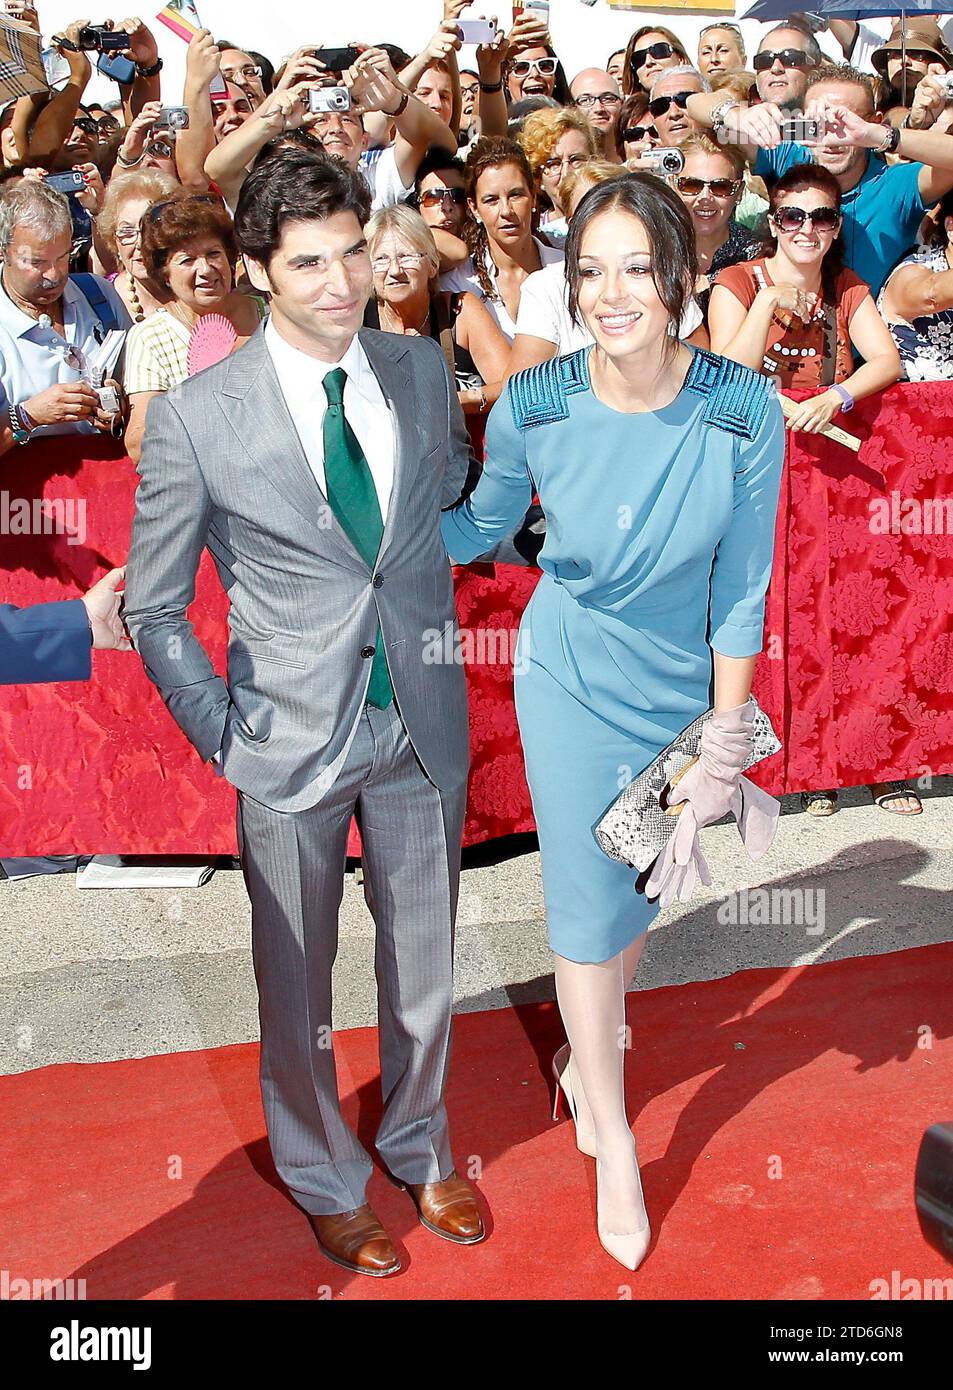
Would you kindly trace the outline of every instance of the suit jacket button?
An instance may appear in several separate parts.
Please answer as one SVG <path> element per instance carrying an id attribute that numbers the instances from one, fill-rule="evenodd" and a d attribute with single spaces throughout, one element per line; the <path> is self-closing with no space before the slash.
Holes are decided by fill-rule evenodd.
<path id="1" fill-rule="evenodd" d="M 361 649 L 360 655 L 364 659 L 371 659 L 375 654 L 375 646 L 366 646 Z"/>
<path id="2" fill-rule="evenodd" d="M 374 576 L 373 583 L 373 587 L 378 589 L 382 587 L 384 582 L 384 577 L 379 573 Z"/>

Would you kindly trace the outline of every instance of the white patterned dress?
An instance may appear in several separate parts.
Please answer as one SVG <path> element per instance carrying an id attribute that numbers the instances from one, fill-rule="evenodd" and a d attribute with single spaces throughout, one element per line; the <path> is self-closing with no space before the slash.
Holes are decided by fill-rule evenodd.
<path id="1" fill-rule="evenodd" d="M 900 354 L 904 380 L 911 381 L 953 380 L 953 308 L 942 310 L 934 314 L 918 316 L 909 321 L 901 319 L 891 321 L 884 309 L 884 297 L 891 280 L 901 270 L 910 266 L 925 266 L 938 274 L 951 269 L 945 247 L 931 247 L 919 250 L 902 261 L 891 274 L 878 297 L 877 306 L 889 329 Z"/>

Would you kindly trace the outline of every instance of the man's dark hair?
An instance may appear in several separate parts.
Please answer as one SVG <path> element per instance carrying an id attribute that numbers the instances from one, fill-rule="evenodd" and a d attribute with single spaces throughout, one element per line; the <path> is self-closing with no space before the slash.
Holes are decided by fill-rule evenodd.
<path id="1" fill-rule="evenodd" d="M 465 167 L 460 158 L 453 155 L 444 148 L 437 146 L 431 146 L 426 153 L 416 172 L 414 183 L 416 196 L 419 192 L 422 180 L 431 174 L 452 170 L 458 173 L 461 177 L 465 177 Z"/>
<path id="2" fill-rule="evenodd" d="M 269 60 L 261 54 L 229 40 L 222 39 L 217 41 L 215 45 L 220 53 L 231 50 L 246 53 L 252 58 L 253 62 L 261 68 L 261 83 L 266 96 L 273 92 L 274 85 L 275 69 Z"/>
<path id="3" fill-rule="evenodd" d="M 585 195 L 573 214 L 566 243 L 565 271 L 569 292 L 569 306 L 572 317 L 578 323 L 578 300 L 580 285 L 579 257 L 583 237 L 590 224 L 604 213 L 619 211 L 629 213 L 641 222 L 648 236 L 654 280 L 660 299 L 677 329 L 697 278 L 697 259 L 692 219 L 683 200 L 655 175 L 643 172 L 634 172 L 598 184 Z M 670 339 L 674 347 L 678 340 L 674 334 Z"/>
<path id="4" fill-rule="evenodd" d="M 313 132 L 303 127 L 297 127 L 275 135 L 260 149 L 253 162 L 252 169 L 256 168 L 267 159 L 272 159 L 277 155 L 292 151 L 297 152 L 303 151 L 319 156 L 325 151 L 322 142 Z"/>
<path id="5" fill-rule="evenodd" d="M 249 49 L 247 51 L 254 61 L 261 69 L 261 81 L 263 89 L 266 95 L 273 93 L 275 77 L 275 68 L 269 59 L 260 53 Z"/>
<path id="6" fill-rule="evenodd" d="M 386 52 L 395 71 L 399 75 L 402 69 L 408 66 L 413 57 L 400 47 L 391 43 L 379 43 L 372 46 Z"/>
<path id="7" fill-rule="evenodd" d="M 243 183 L 235 213 L 235 228 L 241 252 L 267 269 L 280 242 L 285 222 L 324 220 L 343 212 L 353 212 L 362 227 L 369 221 L 371 196 L 367 181 L 338 157 L 295 150 L 278 154 L 258 165 Z"/>

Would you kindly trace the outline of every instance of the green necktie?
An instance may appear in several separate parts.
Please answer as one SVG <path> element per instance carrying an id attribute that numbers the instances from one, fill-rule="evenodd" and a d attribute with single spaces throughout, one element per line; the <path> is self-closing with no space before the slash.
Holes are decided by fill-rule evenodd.
<path id="1" fill-rule="evenodd" d="M 323 439 L 326 495 L 335 515 L 355 547 L 371 568 L 375 566 L 383 534 L 383 522 L 377 493 L 365 455 L 344 414 L 343 397 L 347 376 L 343 369 L 337 368 L 323 378 L 328 404 L 323 421 Z M 387 667 L 381 632 L 379 628 L 367 697 L 368 703 L 383 709 L 391 704 L 394 694 Z"/>

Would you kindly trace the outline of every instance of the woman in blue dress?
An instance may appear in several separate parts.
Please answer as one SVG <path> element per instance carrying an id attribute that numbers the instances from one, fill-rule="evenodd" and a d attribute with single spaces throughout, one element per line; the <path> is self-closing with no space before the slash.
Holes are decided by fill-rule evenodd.
<path id="1" fill-rule="evenodd" d="M 536 490 L 548 524 L 539 562 L 543 574 L 523 617 L 514 676 L 516 706 L 539 837 L 549 940 L 554 953 L 557 996 L 570 1045 L 554 1058 L 554 1071 L 572 1109 L 580 1149 L 597 1157 L 598 1231 L 605 1249 L 632 1270 L 643 1259 L 650 1237 L 634 1143 L 624 1105 L 625 994 L 659 903 L 636 891 L 634 872 L 602 853 L 592 830 L 628 780 L 639 774 L 682 729 L 713 704 L 731 722 L 747 702 L 762 631 L 784 445 L 782 414 L 769 382 L 749 369 L 680 343 L 674 331 L 697 275 L 692 224 L 682 201 L 651 174 L 631 174 L 595 187 L 571 220 L 566 266 L 571 306 L 595 339 L 594 346 L 515 374 L 488 419 L 485 471 L 470 499 L 444 516 L 444 540 L 454 562 L 470 562 L 514 527 Z M 661 881 L 661 905 L 673 898 L 668 866 L 660 875 L 661 855 L 652 876 Z"/>

